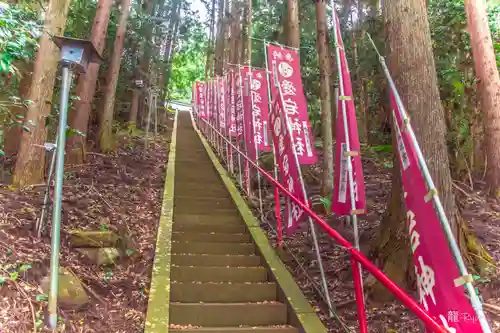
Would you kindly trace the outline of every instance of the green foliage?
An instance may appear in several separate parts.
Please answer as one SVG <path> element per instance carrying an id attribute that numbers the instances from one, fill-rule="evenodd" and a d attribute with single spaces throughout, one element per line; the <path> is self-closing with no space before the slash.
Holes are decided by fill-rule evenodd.
<path id="1" fill-rule="evenodd" d="M 18 72 L 15 62 L 32 58 L 37 44 L 37 39 L 40 33 L 40 26 L 36 20 L 36 12 L 18 6 L 5 4 L 0 3 L 0 73 L 10 73 L 14 74 Z"/>
<path id="2" fill-rule="evenodd" d="M 170 100 L 177 100 L 186 102 L 190 102 L 192 94 L 191 90 L 193 81 L 204 79 L 207 41 L 206 35 L 201 25 L 195 23 L 188 36 L 184 37 L 180 44 L 179 49 L 173 56 L 171 77 L 169 89 L 170 93 Z"/>

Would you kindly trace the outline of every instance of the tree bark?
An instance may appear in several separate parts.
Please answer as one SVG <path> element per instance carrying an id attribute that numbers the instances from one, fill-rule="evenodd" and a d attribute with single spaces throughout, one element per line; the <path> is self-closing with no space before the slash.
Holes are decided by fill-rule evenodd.
<path id="1" fill-rule="evenodd" d="M 114 107 L 114 103 L 117 84 L 121 63 L 121 59 L 124 45 L 124 41 L 127 30 L 127 24 L 130 8 L 130 0 L 122 0 L 121 5 L 121 12 L 115 39 L 112 56 L 106 79 L 107 84 L 104 91 L 103 102 L 103 107 L 101 114 L 99 128 L 99 135 L 98 139 L 101 152 L 109 152 L 112 148 L 112 126 Z"/>
<path id="2" fill-rule="evenodd" d="M 288 17 L 287 20 L 288 46 L 296 48 L 300 48 L 300 36 L 299 13 L 299 5 L 298 0 L 287 0 Z"/>
<path id="3" fill-rule="evenodd" d="M 242 30 L 241 47 L 242 45 L 240 60 L 242 64 L 246 64 L 251 65 L 251 35 L 252 13 L 252 0 L 247 0 L 247 4 L 245 5 L 244 16 L 244 20 Z"/>
<path id="4" fill-rule="evenodd" d="M 224 17 L 225 7 L 225 0 L 218 0 L 218 21 L 217 28 L 216 45 L 215 68 L 215 72 L 217 76 L 222 76 L 223 69 L 224 49 L 225 42 L 224 39 L 225 21 Z"/>
<path id="5" fill-rule="evenodd" d="M 489 26 L 486 5 L 484 0 L 465 0 L 465 9 L 467 14 L 468 28 L 470 34 L 474 66 L 477 77 L 479 81 L 479 87 L 478 91 L 484 115 L 485 138 L 487 162 L 488 169 L 487 170 L 488 181 L 490 188 L 490 194 L 500 199 L 500 151 L 499 147 L 500 143 L 500 78 L 496 62 L 491 33 Z"/>
<path id="6" fill-rule="evenodd" d="M 132 94 L 132 98 L 131 105 L 128 122 L 129 131 L 132 131 L 137 128 L 136 124 L 137 120 L 138 112 L 139 101 L 140 91 L 136 89 L 133 89 Z"/>
<path id="7" fill-rule="evenodd" d="M 89 118 L 96 87 L 100 65 L 97 63 L 90 63 L 86 73 L 80 75 L 76 88 L 76 94 L 81 99 L 74 102 L 75 108 L 69 115 L 69 127 L 75 129 L 86 135 L 87 134 Z M 91 40 L 99 53 L 103 52 L 105 46 L 108 24 L 113 0 L 99 0 L 92 27 Z M 67 156 L 67 163 L 82 164 L 85 158 L 84 154 L 85 148 L 86 138 L 79 135 L 75 135 L 68 138 L 68 144 L 67 149 L 69 153 Z"/>
<path id="8" fill-rule="evenodd" d="M 4 149 L 6 156 L 10 157 L 15 156 L 18 152 L 21 138 L 23 130 L 22 127 L 17 124 L 10 126 L 4 126 L 5 140 Z M 32 80 L 33 68 L 33 63 L 27 63 L 22 77 L 20 81 L 18 91 L 19 97 L 23 100 L 27 99 L 29 95 Z M 23 106 L 16 106 L 10 109 L 11 113 L 14 116 L 19 115 L 25 117 L 26 115 L 26 108 Z M 15 119 L 13 120 L 17 121 L 20 119 Z"/>
<path id="9" fill-rule="evenodd" d="M 239 52 L 240 48 L 241 21 L 241 5 L 238 0 L 233 0 L 231 11 L 232 18 L 231 31 L 231 62 L 234 64 L 239 64 L 240 54 Z"/>
<path id="10" fill-rule="evenodd" d="M 59 49 L 51 39 L 51 35 L 63 35 L 66 23 L 70 1 L 66 0 L 51 0 L 47 9 L 45 19 L 43 30 L 44 32 L 40 39 L 40 44 L 35 61 L 30 91 L 27 99 L 33 101 L 28 107 L 25 120 L 25 125 L 29 128 L 29 132 L 24 131 L 21 137 L 21 141 L 13 178 L 13 183 L 19 187 L 43 182 L 44 176 L 45 152 L 43 148 L 47 133 L 45 125 L 46 118 L 50 113 L 52 105 L 52 98 L 53 90 L 59 58 Z"/>
<path id="11" fill-rule="evenodd" d="M 333 123 L 332 118 L 330 76 L 331 72 L 327 41 L 327 33 L 328 35 L 325 4 L 323 0 L 319 0 L 315 3 L 316 15 L 316 43 L 320 73 L 320 90 L 322 117 L 323 157 L 324 155 L 322 194 L 325 197 L 330 197 L 333 189 L 333 155 L 333 137 L 332 133 Z"/>
<path id="12" fill-rule="evenodd" d="M 210 27 L 210 36 L 208 41 L 207 50 L 206 64 L 205 69 L 205 81 L 208 82 L 208 77 L 213 75 L 214 67 L 213 59 L 214 55 L 215 31 L 215 8 L 216 0 L 212 0 L 211 16 Z"/>

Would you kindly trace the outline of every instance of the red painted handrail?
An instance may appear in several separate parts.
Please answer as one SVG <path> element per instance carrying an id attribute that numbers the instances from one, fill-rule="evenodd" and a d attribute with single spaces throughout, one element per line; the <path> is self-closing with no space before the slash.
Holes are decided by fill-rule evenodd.
<path id="1" fill-rule="evenodd" d="M 437 333 L 448 333 L 450 332 L 428 314 L 426 310 L 402 289 L 391 280 L 375 265 L 362 253 L 358 250 L 348 241 L 344 238 L 324 220 L 314 212 L 305 204 L 294 196 L 281 184 L 268 173 L 253 161 L 229 140 L 218 130 L 204 119 L 197 118 L 208 126 L 221 138 L 228 144 L 252 166 L 259 172 L 279 191 L 292 200 L 303 209 L 305 213 L 333 239 L 350 253 L 353 270 L 353 275 L 360 328 L 360 332 L 364 333 L 368 332 L 367 328 L 366 315 L 364 309 L 364 300 L 362 290 L 360 273 L 356 263 L 359 263 L 369 272 L 386 288 L 423 322 L 428 328 Z"/>

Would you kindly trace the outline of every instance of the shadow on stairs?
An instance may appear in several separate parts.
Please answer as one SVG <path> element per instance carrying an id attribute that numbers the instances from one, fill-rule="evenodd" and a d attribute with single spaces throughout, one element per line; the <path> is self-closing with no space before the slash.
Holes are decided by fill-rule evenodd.
<path id="1" fill-rule="evenodd" d="M 227 175 L 223 170 L 206 143 L 192 127 L 190 112 L 178 112 L 177 117 L 169 163 L 175 163 L 175 177 L 168 174 L 173 165 L 168 167 L 165 193 L 173 205 L 173 216 L 170 209 L 170 222 L 162 221 L 170 226 L 159 232 L 150 298 L 145 332 L 251 333 L 291 333 L 300 332 L 321 333 L 327 331 L 268 242 L 255 219 Z M 173 182 L 174 196 L 168 195 L 169 181 Z M 158 266 L 171 264 L 169 268 Z"/>

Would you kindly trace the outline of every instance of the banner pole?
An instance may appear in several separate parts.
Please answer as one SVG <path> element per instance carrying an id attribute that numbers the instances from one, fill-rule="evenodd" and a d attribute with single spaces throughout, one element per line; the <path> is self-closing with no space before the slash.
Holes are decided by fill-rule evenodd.
<path id="1" fill-rule="evenodd" d="M 446 237 L 456 264 L 462 277 L 468 277 L 470 275 L 464 262 L 459 248 L 457 244 L 449 222 L 431 176 L 423 155 L 412 127 L 406 110 L 385 61 L 385 59 L 379 52 L 369 33 L 366 33 L 369 39 L 378 56 L 381 66 L 388 81 L 390 88 L 393 93 L 401 117 L 405 125 L 403 130 L 407 131 L 416 152 L 420 168 L 428 188 L 430 192 L 434 192 L 432 198 L 436 212 L 439 218 L 442 229 Z M 464 284 L 468 292 L 471 304 L 479 320 L 483 333 L 490 333 L 492 332 L 483 310 L 482 304 L 471 281 L 469 281 Z"/>
<path id="2" fill-rule="evenodd" d="M 251 65 L 249 67 L 249 87 L 250 103 L 251 109 L 252 133 L 251 133 L 254 144 L 255 154 L 255 164 L 260 167 L 259 162 L 258 146 L 255 140 L 255 117 L 253 113 L 254 106 L 252 94 L 253 74 Z M 259 206 L 261 217 L 262 222 L 263 212 L 262 194 L 261 185 L 261 175 L 259 170 L 257 169 L 258 192 L 259 200 Z"/>
<path id="3" fill-rule="evenodd" d="M 329 310 L 330 317 L 334 316 L 333 308 L 329 293 L 328 286 L 322 260 L 318 241 L 314 223 L 313 222 L 310 216 L 308 218 L 316 255 L 322 281 L 322 285 L 326 300 Z M 302 189 L 304 196 L 304 201 L 305 205 L 309 206 L 308 198 L 298 158 L 296 152 L 295 147 L 292 136 L 292 129 L 288 117 L 281 89 L 279 85 L 277 87 L 278 93 L 282 103 L 285 122 L 287 131 L 290 133 L 290 142 L 292 151 L 298 170 L 299 179 Z M 288 215 L 290 219 L 290 210 Z M 274 75 L 278 75 L 275 72 Z M 289 209 L 291 206 L 289 203 Z"/>
<path id="4" fill-rule="evenodd" d="M 347 121 L 346 102 L 344 92 L 342 70 L 340 59 L 340 49 L 338 41 L 337 28 L 337 17 L 335 11 L 333 11 L 333 18 L 334 38 L 336 54 L 339 86 L 339 95 L 338 97 L 341 101 L 342 109 L 344 134 L 346 139 L 345 147 L 347 152 L 350 152 L 350 139 Z M 351 214 L 350 215 L 352 223 L 354 235 L 354 245 L 357 250 L 360 250 L 359 241 L 358 223 L 356 214 L 352 213 L 356 210 L 356 206 L 354 188 L 353 169 L 351 156 L 345 156 L 347 160 L 347 169 L 349 181 L 349 186 L 351 207 Z M 358 269 L 361 281 L 362 282 L 362 270 L 361 264 L 358 263 Z M 353 98 L 355 97 L 351 96 L 349 97 Z M 364 291 L 363 293 L 363 299 L 364 297 Z M 363 286 L 363 283 L 360 284 Z"/>
<path id="5" fill-rule="evenodd" d="M 280 199 L 280 194 L 279 190 L 275 185 L 275 199 L 277 224 L 278 240 L 278 245 L 281 247 L 283 244 L 283 232 L 281 222 Z M 271 111 L 272 105 L 271 82 L 270 71 L 269 71 L 267 47 L 268 43 L 264 40 L 264 52 L 265 58 L 266 76 L 268 88 L 268 98 L 269 112 Z M 279 180 L 275 149 L 274 144 L 272 144 L 273 154 L 273 164 L 274 176 L 276 180 Z"/>

